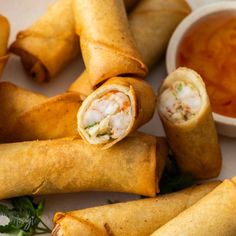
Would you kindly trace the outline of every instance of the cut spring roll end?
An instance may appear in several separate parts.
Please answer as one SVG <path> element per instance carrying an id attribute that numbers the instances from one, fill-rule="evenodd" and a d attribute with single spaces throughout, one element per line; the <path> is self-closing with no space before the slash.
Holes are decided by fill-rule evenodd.
<path id="1" fill-rule="evenodd" d="M 179 74 L 175 73 L 175 77 L 176 75 L 174 82 L 172 79 L 166 80 L 161 88 L 159 98 L 159 112 L 163 119 L 167 120 L 171 124 L 181 126 L 188 126 L 191 130 L 191 126 L 189 127 L 190 124 L 194 125 L 197 121 L 195 118 L 204 114 L 209 107 L 202 104 L 209 104 L 208 97 L 205 90 L 201 90 L 197 85 L 200 83 L 205 89 L 205 86 L 202 80 L 196 80 L 196 73 L 189 74 L 189 76 L 184 76 L 180 74 L 186 70 L 183 67 L 178 70 Z"/>
<path id="2" fill-rule="evenodd" d="M 90 144 L 103 145 L 104 148 L 108 148 L 122 139 L 135 129 L 149 120 L 152 116 L 155 109 L 155 95 L 151 87 L 144 81 L 139 79 L 115 77 L 108 81 L 102 86 L 90 95 L 83 103 L 77 115 L 78 130 L 82 137 Z"/>
<path id="3" fill-rule="evenodd" d="M 221 168 L 221 153 L 216 130 L 213 119 L 211 107 L 204 83 L 200 76 L 193 70 L 186 68 L 178 68 L 165 79 L 159 91 L 158 100 L 158 110 L 165 130 L 167 135 L 170 146 L 175 154 L 179 166 L 182 171 L 190 174 L 197 179 L 206 179 L 215 177 L 219 175 Z"/>

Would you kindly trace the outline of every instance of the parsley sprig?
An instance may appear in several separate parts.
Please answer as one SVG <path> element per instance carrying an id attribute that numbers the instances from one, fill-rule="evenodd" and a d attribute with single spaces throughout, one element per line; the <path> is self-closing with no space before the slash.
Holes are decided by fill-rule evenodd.
<path id="1" fill-rule="evenodd" d="M 171 153 L 170 152 L 166 167 L 160 182 L 160 193 L 163 194 L 175 192 L 180 190 L 191 186 L 195 184 L 195 180 L 193 178 L 190 174 L 182 173 L 181 172 L 178 167 L 175 159 L 173 154 Z"/>
<path id="2" fill-rule="evenodd" d="M 20 197 L 16 198 L 13 198 L 9 200 L 12 205 L 12 208 L 8 208 L 7 206 L 0 204 L 0 215 L 8 218 L 9 220 L 8 224 L 4 225 L 0 225 L 0 233 L 15 234 L 18 236 L 29 236 L 37 234 L 41 234 L 50 233 L 51 229 L 42 221 L 40 217 L 41 217 L 44 209 L 44 200 L 37 202 L 38 203 L 33 202 L 33 198 L 29 197 Z"/>

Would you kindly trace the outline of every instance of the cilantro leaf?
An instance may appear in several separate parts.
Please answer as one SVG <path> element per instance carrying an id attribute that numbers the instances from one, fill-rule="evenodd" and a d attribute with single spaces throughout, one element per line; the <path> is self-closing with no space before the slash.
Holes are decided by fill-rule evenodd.
<path id="1" fill-rule="evenodd" d="M 42 200 L 37 203 L 34 202 L 32 197 L 20 197 L 16 198 L 13 198 L 9 200 L 13 207 L 9 208 L 6 206 L 0 204 L 0 215 L 5 216 L 9 219 L 9 223 L 5 225 L 0 225 L 0 233 L 17 233 L 18 236 L 30 236 L 35 234 L 50 233 L 51 231 L 45 223 L 41 220 L 40 216 L 42 215 L 44 207 L 44 201 Z"/>
<path id="2" fill-rule="evenodd" d="M 191 186 L 195 184 L 195 182 L 193 178 L 190 174 L 185 173 L 181 173 L 174 158 L 173 154 L 171 154 L 170 153 L 168 162 L 160 182 L 160 193 L 162 194 L 174 192 Z"/>

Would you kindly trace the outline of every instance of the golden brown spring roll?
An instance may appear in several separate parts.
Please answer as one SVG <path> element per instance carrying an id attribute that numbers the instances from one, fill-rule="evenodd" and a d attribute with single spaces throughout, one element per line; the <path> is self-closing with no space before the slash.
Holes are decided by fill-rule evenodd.
<path id="1" fill-rule="evenodd" d="M 77 117 L 78 130 L 83 139 L 89 143 L 103 146 L 104 148 L 108 148 L 124 138 L 130 133 L 151 119 L 155 109 L 155 95 L 153 90 L 149 84 L 142 79 L 115 77 L 105 83 L 84 100 L 79 110 Z"/>
<path id="2" fill-rule="evenodd" d="M 8 59 L 9 55 L 7 53 L 8 42 L 10 31 L 10 25 L 8 21 L 4 16 L 0 15 L 0 78 L 2 73 L 2 72 Z"/>
<path id="3" fill-rule="evenodd" d="M 84 71 L 79 77 L 79 78 L 74 81 L 70 86 L 67 91 L 70 92 L 76 92 L 80 94 L 82 99 L 85 100 L 87 96 L 93 92 L 95 90 L 91 84 L 89 78 L 88 80 L 88 75 L 86 71 Z"/>
<path id="4" fill-rule="evenodd" d="M 174 235 L 177 236 L 207 236 L 232 236 L 236 235 L 236 221 L 234 220 L 236 213 L 236 185 L 234 181 L 229 180 L 225 180 L 225 181 L 191 207 L 186 210 L 170 221 L 162 227 L 152 234 L 152 236 Z"/>
<path id="5" fill-rule="evenodd" d="M 169 40 L 172 34 L 177 26 L 191 11 L 190 7 L 185 0 L 142 0 L 129 15 L 129 21 L 131 30 L 133 34 L 139 50 L 145 63 L 150 69 L 153 64 L 158 62 L 165 51 Z"/>
<path id="6" fill-rule="evenodd" d="M 86 0 L 88 1 L 80 0 L 74 0 L 74 9 L 76 33 L 80 36 L 80 42 L 82 54 L 85 64 L 88 77 L 92 86 L 95 86 L 114 76 L 122 75 L 126 75 L 128 74 L 142 77 L 146 75 L 147 69 L 143 63 L 138 51 L 134 40 L 129 28 L 128 21 L 123 2 L 122 0 L 106 0 L 100 1 Z"/>
<path id="7" fill-rule="evenodd" d="M 129 16 L 129 23 L 131 31 L 135 39 L 138 49 L 142 56 L 144 63 L 148 66 L 149 70 L 154 64 L 158 62 L 165 51 L 169 40 L 174 30 L 184 17 L 185 17 L 191 12 L 190 8 L 185 0 L 142 0 L 134 9 Z M 86 97 L 93 91 L 93 87 L 85 78 L 86 73 L 84 73 L 69 87 L 68 91 L 76 91 L 82 94 Z"/>
<path id="8" fill-rule="evenodd" d="M 37 105 L 47 100 L 47 97 L 44 96 L 36 93 L 34 93 L 18 87 L 8 82 L 1 82 L 0 85 L 0 142 L 4 142 L 7 141 L 7 137 L 9 133 L 9 132 L 19 116 L 29 110 L 36 105 Z M 39 123 L 40 126 L 43 123 Z"/>
<path id="9" fill-rule="evenodd" d="M 50 98 L 48 98 L 42 95 L 25 90 L 7 82 L 1 82 L 0 87 L 0 142 L 4 142 L 23 141 L 40 139 L 41 140 L 54 138 L 58 138 L 75 135 L 77 134 L 77 113 L 82 101 L 80 95 L 77 93 L 67 93 Z"/>
<path id="10" fill-rule="evenodd" d="M 10 47 L 10 51 L 20 56 L 23 65 L 27 73 L 31 76 L 38 82 L 43 82 L 48 81 L 52 78 L 80 53 L 79 43 L 79 39 L 75 32 L 75 28 L 74 17 L 72 7 L 72 0 L 58 0 L 51 6 L 45 14 L 30 27 L 18 34 L 16 40 Z M 138 0 L 124 0 L 125 3 L 128 9 L 133 6 L 133 4 Z"/>
<path id="11" fill-rule="evenodd" d="M 74 19 L 72 11 L 72 4 L 71 0 L 58 0 L 51 6 L 45 14 L 30 27 L 18 34 L 15 42 L 10 46 L 10 51 L 20 56 L 24 67 L 27 73 L 31 76 L 38 82 L 48 81 L 53 77 L 79 53 L 79 41 L 78 37 L 75 33 L 74 23 Z"/>
<path id="12" fill-rule="evenodd" d="M 107 191 L 126 192 L 150 196 L 154 196 L 159 190 L 158 185 L 165 163 L 168 152 L 168 148 L 164 138 L 160 138 L 140 133 L 128 137 L 115 146 L 108 150 L 101 150 L 86 143 L 81 139 L 67 138 L 63 139 L 5 144 L 0 144 L 0 182 L 5 184 L 0 185 L 0 199 L 10 198 L 15 196 L 58 193 L 88 191 Z"/>
<path id="13" fill-rule="evenodd" d="M 100 235 L 133 236 L 148 236 L 155 230 L 160 227 L 186 209 L 192 205 L 211 191 L 220 183 L 218 181 L 193 187 L 174 193 L 165 195 L 161 195 L 155 198 L 151 198 L 147 199 L 109 205 L 92 208 L 64 213 L 56 213 L 54 217 L 55 228 L 54 229 L 52 235 L 57 236 L 75 236 L 80 235 L 87 236 L 92 235 L 96 236 Z"/>
<path id="14" fill-rule="evenodd" d="M 47 99 L 45 102 L 43 102 L 37 105 L 18 116 L 12 128 L 9 132 L 7 139 L 8 142 L 24 141 L 37 140 L 43 140 L 61 138 L 76 135 L 78 135 L 77 126 L 77 112 L 81 105 L 82 101 L 80 95 L 76 93 L 67 93 Z"/>
<path id="15" fill-rule="evenodd" d="M 185 68 L 179 68 L 167 77 L 160 88 L 158 98 L 158 110 L 168 139 L 170 146 L 174 153 L 179 167 L 183 172 L 188 173 L 197 179 L 206 179 L 215 177 L 219 175 L 221 168 L 221 153 L 216 130 L 212 115 L 211 107 L 204 83 L 199 75 L 193 70 Z"/>

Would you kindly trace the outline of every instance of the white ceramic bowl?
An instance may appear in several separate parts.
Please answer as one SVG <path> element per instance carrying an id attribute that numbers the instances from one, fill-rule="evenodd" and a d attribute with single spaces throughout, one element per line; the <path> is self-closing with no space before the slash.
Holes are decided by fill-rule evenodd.
<path id="1" fill-rule="evenodd" d="M 166 57 L 166 62 L 167 72 L 170 73 L 176 69 L 176 56 L 178 48 L 182 38 L 187 30 L 195 23 L 202 18 L 213 13 L 221 12 L 228 10 L 236 10 L 236 1 L 231 1 L 233 2 L 227 1 L 228 2 L 224 1 L 220 2 L 214 3 L 201 7 L 194 11 L 182 21 L 173 34 L 169 42 Z M 213 113 L 214 120 L 215 120 L 218 133 L 230 137 L 236 137 L 236 118 L 232 118 L 215 113 Z"/>

